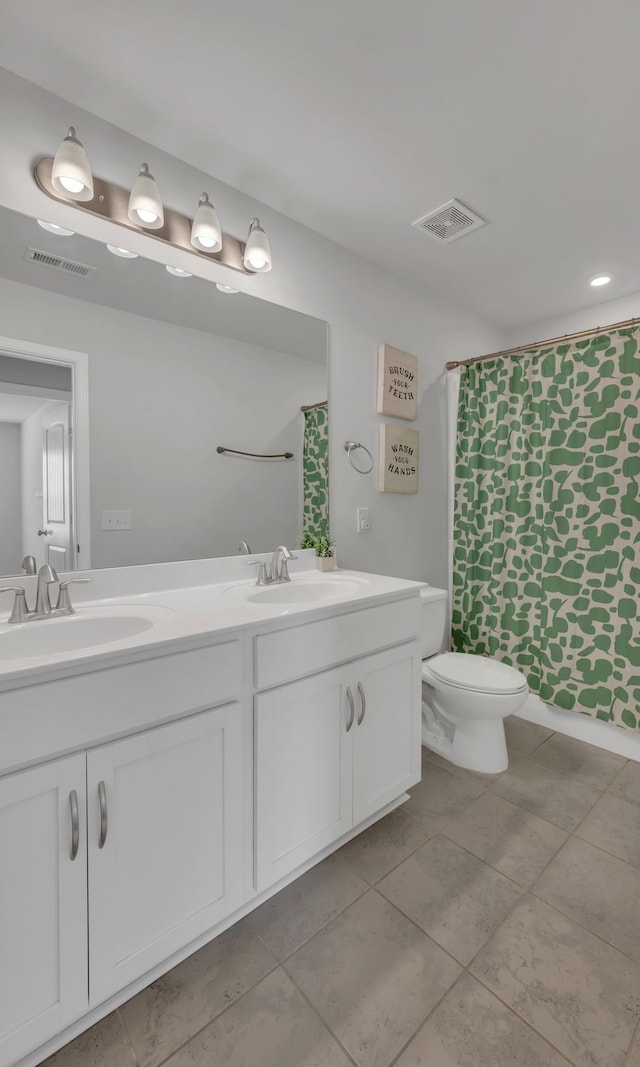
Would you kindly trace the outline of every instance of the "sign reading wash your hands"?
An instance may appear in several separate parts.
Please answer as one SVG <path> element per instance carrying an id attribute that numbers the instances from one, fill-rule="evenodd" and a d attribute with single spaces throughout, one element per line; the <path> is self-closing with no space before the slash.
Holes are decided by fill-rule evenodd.
<path id="1" fill-rule="evenodd" d="M 418 470 L 419 432 L 387 423 L 382 423 L 379 429 L 379 468 L 378 491 L 383 492 L 408 493 L 416 494 L 418 490 Z"/>

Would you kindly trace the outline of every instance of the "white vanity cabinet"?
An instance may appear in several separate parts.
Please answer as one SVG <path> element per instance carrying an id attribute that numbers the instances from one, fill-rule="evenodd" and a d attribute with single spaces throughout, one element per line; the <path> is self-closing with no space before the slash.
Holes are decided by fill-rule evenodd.
<path id="1" fill-rule="evenodd" d="M 239 705 L 234 703 L 0 779 L 0 949 L 0 1064 L 9 1064 L 165 959 L 216 924 L 239 905 L 242 881 L 242 717 Z"/>
<path id="2" fill-rule="evenodd" d="M 327 623 L 320 622 L 268 635 L 261 677 L 304 670 L 305 662 L 336 658 L 366 642 L 390 643 L 396 637 L 414 638 L 400 645 L 255 695 L 254 703 L 256 886 L 260 893 L 401 796 L 406 789 L 420 779 L 420 649 L 417 643 L 414 604 L 407 601 L 347 615 Z M 256 639 L 258 680 L 261 676 L 261 638 Z"/>
<path id="3" fill-rule="evenodd" d="M 177 643 L 158 651 L 132 649 L 91 666 L 81 662 L 5 685 L 0 692 L 0 1067 L 32 1067 L 90 1025 L 393 807 L 420 777 L 420 603 L 416 588 L 388 587 L 397 580 L 382 579 L 384 598 L 293 617 L 282 611 L 261 621 L 257 616 L 185 639 L 177 622 Z"/>
<path id="4" fill-rule="evenodd" d="M 240 904 L 242 866 L 242 716 L 240 706 L 234 703 L 91 750 L 87 755 L 89 904 L 90 910 L 89 964 L 90 1002 L 96 1005 L 215 925 Z"/>
<path id="5" fill-rule="evenodd" d="M 13 1064 L 27 1051 L 39 1045 L 84 1013 L 87 1006 L 87 937 L 85 755 L 77 754 L 0 779 L 0 1064 Z"/>

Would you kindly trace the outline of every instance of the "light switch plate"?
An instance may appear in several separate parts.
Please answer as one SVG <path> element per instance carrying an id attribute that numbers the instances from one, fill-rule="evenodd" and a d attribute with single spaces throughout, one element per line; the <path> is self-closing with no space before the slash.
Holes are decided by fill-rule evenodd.
<path id="1" fill-rule="evenodd" d="M 102 530 L 119 531 L 132 529 L 132 512 L 129 510 L 122 510 L 116 511 L 102 511 Z"/>
<path id="2" fill-rule="evenodd" d="M 371 523 L 369 509 L 368 507 L 359 507 L 357 510 L 357 532 L 359 533 L 368 532 L 371 528 Z"/>

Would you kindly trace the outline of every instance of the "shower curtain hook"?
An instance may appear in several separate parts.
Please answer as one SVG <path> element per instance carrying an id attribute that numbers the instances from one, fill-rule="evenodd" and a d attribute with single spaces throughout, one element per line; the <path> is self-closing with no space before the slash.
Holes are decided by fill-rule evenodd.
<path id="1" fill-rule="evenodd" d="M 359 442 L 353 441 L 346 441 L 344 445 L 345 451 L 347 451 L 350 463 L 355 471 L 361 474 L 367 474 L 372 471 L 374 463 L 372 455 L 368 448 Z M 369 467 L 365 470 L 358 467 L 354 464 L 352 453 L 356 449 L 363 449 L 369 458 L 370 462 Z"/>

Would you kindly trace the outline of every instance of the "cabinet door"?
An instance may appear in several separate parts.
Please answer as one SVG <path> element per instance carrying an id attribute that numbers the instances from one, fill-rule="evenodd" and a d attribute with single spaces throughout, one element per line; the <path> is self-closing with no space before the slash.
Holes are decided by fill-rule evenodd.
<path id="1" fill-rule="evenodd" d="M 350 670 L 336 669 L 258 695 L 255 699 L 256 788 L 255 811 L 257 885 L 258 892 L 273 884 L 349 830 L 352 824 L 352 739 L 355 728 L 355 706 L 352 714 L 348 692 Z"/>
<path id="2" fill-rule="evenodd" d="M 395 799 L 420 779 L 421 765 L 420 715 L 421 711 L 421 665 L 419 643 L 412 643 L 355 661 L 353 666 L 357 713 L 354 731 L 354 759 L 353 820 L 355 826 Z"/>
<path id="3" fill-rule="evenodd" d="M 98 1003 L 213 926 L 238 905 L 241 881 L 242 815 L 242 716 L 239 704 L 231 704 L 89 751 L 87 763 L 90 921 L 90 1003 Z"/>
<path id="4" fill-rule="evenodd" d="M 0 1065 L 12 1064 L 86 1012 L 88 1006 L 87 947 L 86 840 L 85 755 L 75 755 L 0 779 Z M 75 859 L 72 855 L 73 831 L 71 797 L 76 830 Z"/>

